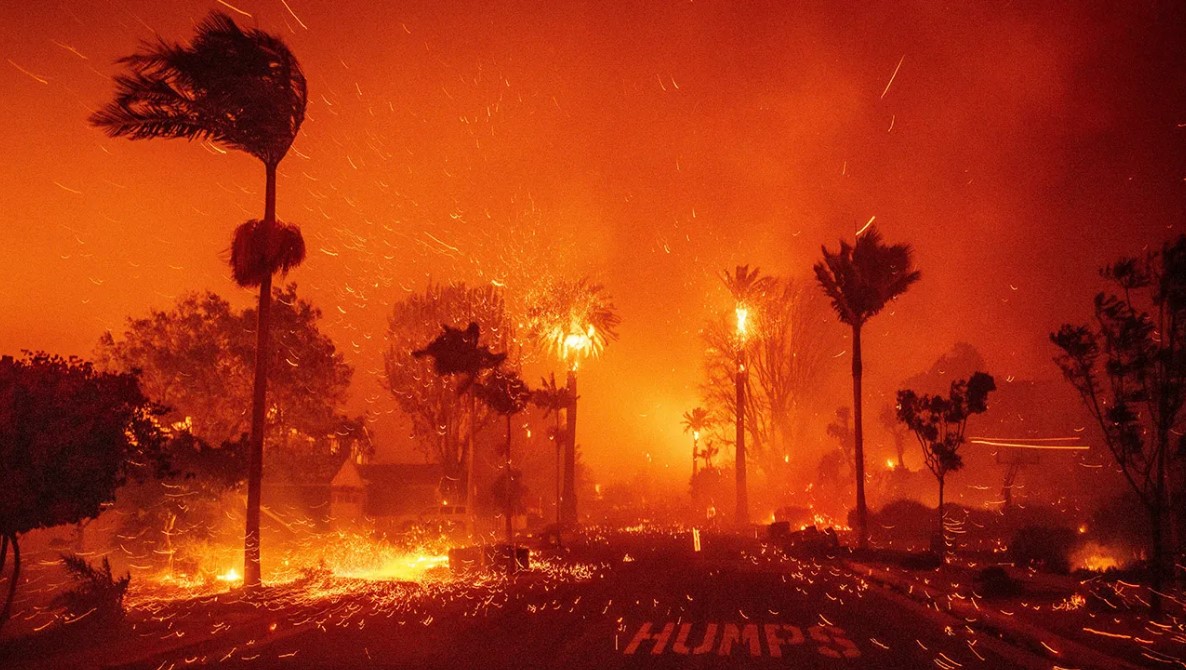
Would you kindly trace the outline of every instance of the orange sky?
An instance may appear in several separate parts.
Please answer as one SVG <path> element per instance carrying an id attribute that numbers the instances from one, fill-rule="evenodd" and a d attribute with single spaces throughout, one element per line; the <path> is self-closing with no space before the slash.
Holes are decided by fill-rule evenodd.
<path id="1" fill-rule="evenodd" d="M 326 328 L 356 368 L 355 409 L 394 410 L 378 383 L 390 302 L 434 279 L 512 280 L 515 268 L 552 261 L 606 283 L 622 313 L 621 339 L 582 371 L 581 442 L 592 465 L 630 473 L 652 452 L 659 467 L 686 461 L 678 417 L 697 402 L 703 318 L 728 304 L 715 273 L 740 262 L 806 278 L 823 242 L 833 247 L 874 216 L 887 240 L 913 243 L 924 279 L 866 331 L 867 394 L 887 394 L 961 339 L 977 346 L 998 378 L 1055 377 L 1046 334 L 1062 321 L 1086 319 L 1098 265 L 1181 232 L 1186 208 L 1186 4 L 1129 1 L 1103 11 L 1079 3 L 819 2 L 383 2 L 280 0 L 234 0 L 240 22 L 274 31 L 288 41 L 309 75 L 308 120 L 280 172 L 279 215 L 302 225 L 311 255 L 291 277 L 326 314 Z M 154 34 L 187 40 L 195 23 L 222 2 L 64 1 L 0 6 L 1 209 L 8 234 L 0 250 L 0 352 L 31 348 L 88 355 L 102 332 L 190 290 L 211 289 L 245 306 L 251 294 L 232 286 L 224 260 L 233 227 L 262 212 L 262 169 L 253 159 L 198 144 L 110 140 L 84 122 L 88 113 L 111 96 L 114 61 Z M 836 324 L 823 396 L 846 402 L 847 339 Z M 380 442 L 396 441 L 389 422 L 379 422 Z"/>

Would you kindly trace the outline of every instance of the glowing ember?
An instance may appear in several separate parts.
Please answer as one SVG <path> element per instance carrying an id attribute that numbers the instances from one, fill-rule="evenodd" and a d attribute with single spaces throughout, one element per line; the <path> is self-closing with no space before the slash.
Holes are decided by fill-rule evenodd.
<path id="1" fill-rule="evenodd" d="M 366 569 L 344 572 L 334 572 L 339 576 L 350 578 L 357 578 L 378 581 L 419 581 L 432 578 L 432 572 L 434 568 L 447 568 L 448 562 L 448 555 L 409 554 L 388 558 L 378 569 Z"/>

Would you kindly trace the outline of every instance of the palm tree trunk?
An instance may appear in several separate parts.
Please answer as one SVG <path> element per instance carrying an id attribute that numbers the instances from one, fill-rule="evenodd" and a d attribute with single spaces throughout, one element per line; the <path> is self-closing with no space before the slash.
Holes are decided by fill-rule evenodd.
<path id="1" fill-rule="evenodd" d="M 577 378 L 574 370 L 569 370 L 567 378 L 567 391 L 569 395 L 570 403 L 566 409 L 567 430 L 565 448 L 564 481 L 562 500 L 562 518 L 565 523 L 575 525 L 578 515 L 575 488 L 575 454 L 577 410 Z"/>
<path id="2" fill-rule="evenodd" d="M 10 618 L 12 603 L 20 576 L 20 551 L 18 539 L 16 534 L 12 533 L 5 537 L 6 542 L 11 545 L 13 553 L 13 570 L 10 580 L 9 588 L 3 609 L 0 613 L 0 627 Z"/>
<path id="3" fill-rule="evenodd" d="M 269 273 L 260 284 L 258 298 L 256 356 L 252 411 L 252 422 L 249 449 L 247 507 L 245 533 L 244 586 L 248 589 L 257 589 L 261 584 L 260 547 L 260 513 L 263 463 L 263 446 L 266 416 L 266 393 L 268 365 L 270 350 L 270 323 L 271 277 Z M 276 177 L 276 165 L 265 164 L 266 178 L 264 224 L 270 225 L 275 223 Z"/>
<path id="4" fill-rule="evenodd" d="M 475 489 L 473 471 L 475 439 L 477 427 L 476 416 L 476 398 L 472 383 L 467 393 L 468 393 L 470 425 L 467 437 L 465 460 L 465 495 L 467 532 L 471 537 L 475 531 L 474 488 Z"/>
<path id="5" fill-rule="evenodd" d="M 692 456 L 692 478 L 694 479 L 697 473 L 698 455 L 698 442 L 694 439 L 693 445 Z"/>
<path id="6" fill-rule="evenodd" d="M 512 520 L 513 484 L 511 451 L 512 443 L 512 414 L 506 414 L 506 454 L 505 458 L 506 474 L 505 521 L 506 538 L 508 547 L 508 573 L 514 572 L 516 567 L 516 560 L 514 544 L 513 522 Z"/>
<path id="7" fill-rule="evenodd" d="M 557 546 L 561 546 L 562 543 L 561 534 L 562 521 L 561 512 L 562 490 L 561 492 L 562 478 L 561 466 L 562 462 L 562 453 L 564 442 L 560 431 L 559 410 L 558 407 L 554 415 L 556 448 L 556 538 Z"/>
<path id="8" fill-rule="evenodd" d="M 854 452 L 856 483 L 857 542 L 860 549 L 866 549 L 868 545 L 867 511 L 864 486 L 864 465 L 862 414 L 862 368 L 861 345 L 861 325 L 853 325 L 853 357 L 852 361 L 854 433 L 855 448 Z"/>
<path id="9" fill-rule="evenodd" d="M 735 381 L 736 391 L 736 434 L 735 438 L 736 450 L 735 464 L 736 486 L 736 523 L 740 526 L 747 525 L 749 520 L 748 512 L 745 431 L 745 366 L 744 349 L 739 345 L 736 361 Z"/>

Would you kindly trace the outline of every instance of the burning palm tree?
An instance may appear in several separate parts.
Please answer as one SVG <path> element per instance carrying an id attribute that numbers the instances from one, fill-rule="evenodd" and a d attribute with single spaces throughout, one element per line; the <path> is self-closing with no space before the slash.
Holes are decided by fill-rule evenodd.
<path id="1" fill-rule="evenodd" d="M 693 439 L 692 462 L 692 477 L 696 476 L 697 462 L 701 455 L 699 449 L 699 444 L 701 435 L 712 423 L 712 418 L 708 410 L 701 407 L 697 407 L 684 413 L 682 419 L 682 423 L 685 433 L 691 432 Z"/>
<path id="2" fill-rule="evenodd" d="M 733 273 L 722 272 L 721 278 L 735 302 L 736 325 L 735 367 L 736 408 L 735 465 L 736 487 L 736 523 L 741 524 L 749 523 L 748 506 L 745 431 L 745 389 L 747 376 L 745 352 L 748 335 L 748 325 L 751 309 L 772 285 L 773 281 L 770 277 L 761 275 L 759 268 L 750 269 L 748 265 L 738 265 Z"/>
<path id="3" fill-rule="evenodd" d="M 598 356 L 610 342 L 617 339 L 616 327 L 621 323 L 616 309 L 602 285 L 592 283 L 587 277 L 574 281 L 561 281 L 541 292 L 529 312 L 529 334 L 534 341 L 557 357 L 567 368 L 567 392 L 571 400 L 566 410 L 567 422 L 562 517 L 567 523 L 575 523 L 577 516 L 575 489 L 575 464 L 577 385 L 576 373 L 581 360 Z"/>

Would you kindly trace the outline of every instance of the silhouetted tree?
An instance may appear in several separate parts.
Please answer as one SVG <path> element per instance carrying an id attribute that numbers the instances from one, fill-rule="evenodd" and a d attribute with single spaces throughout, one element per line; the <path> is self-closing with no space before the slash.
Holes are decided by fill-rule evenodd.
<path id="1" fill-rule="evenodd" d="M 852 478 L 856 472 L 855 449 L 855 440 L 850 422 L 851 410 L 846 405 L 836 408 L 835 419 L 826 426 L 826 434 L 838 444 L 837 451 L 846 463 L 848 470 L 848 477 Z"/>
<path id="2" fill-rule="evenodd" d="M 948 390 L 952 380 L 969 377 L 975 372 L 986 368 L 985 362 L 979 351 L 971 344 L 964 342 L 956 342 L 951 349 L 939 356 L 929 368 L 902 381 L 899 387 L 912 389 L 919 393 L 939 393 Z M 893 440 L 898 460 L 898 468 L 904 468 L 904 455 L 908 430 L 897 418 L 897 410 L 891 403 L 884 404 L 879 415 L 879 422 Z"/>
<path id="3" fill-rule="evenodd" d="M 864 458 L 862 408 L 862 364 L 861 331 L 866 322 L 881 311 L 887 303 L 903 293 L 920 278 L 920 273 L 912 268 L 912 251 L 909 245 L 885 245 L 876 227 L 870 227 L 851 245 L 841 239 L 837 253 L 829 252 L 826 246 L 822 248 L 823 260 L 814 266 L 815 275 L 841 321 L 852 328 L 852 358 L 854 430 L 855 437 L 857 534 L 859 547 L 864 548 L 868 546 L 868 514 L 864 490 Z"/>
<path id="4" fill-rule="evenodd" d="M 907 429 L 897 420 L 896 409 L 888 403 L 883 405 L 879 415 L 879 421 L 884 429 L 889 433 L 893 442 L 897 459 L 896 467 L 901 470 L 905 470 L 904 455 L 906 444 Z"/>
<path id="5" fill-rule="evenodd" d="M 0 472 L 0 571 L 11 546 L 14 564 L 0 624 L 6 622 L 20 577 L 20 536 L 33 529 L 75 523 L 97 516 L 128 477 L 165 472 L 167 465 L 156 420 L 163 411 L 142 395 L 135 375 L 97 372 L 91 363 L 75 358 L 66 359 L 42 353 L 31 353 L 18 360 L 8 356 L 0 358 Z"/>
<path id="6" fill-rule="evenodd" d="M 719 453 L 719 448 L 715 446 L 714 440 L 709 439 L 704 446 L 699 452 L 699 456 L 704 460 L 704 468 L 714 468 L 713 460 Z"/>
<path id="7" fill-rule="evenodd" d="M 823 319 L 827 309 L 822 296 L 808 290 L 804 284 L 791 279 L 770 277 L 761 293 L 754 294 L 747 302 L 745 353 L 745 420 L 747 461 L 758 466 L 769 479 L 783 471 L 806 424 L 814 389 L 818 388 L 823 358 Z M 736 417 L 737 346 L 736 313 L 731 308 L 707 322 L 700 334 L 706 346 L 704 363 L 706 376 L 702 391 L 706 406 L 717 417 Z M 716 438 L 727 443 L 735 442 L 735 423 L 716 423 L 713 431 Z"/>
<path id="8" fill-rule="evenodd" d="M 257 335 L 245 536 L 245 586 L 252 589 L 260 585 L 259 537 L 261 484 L 269 352 L 271 282 L 274 273 L 284 273 L 302 263 L 306 248 L 298 226 L 276 220 L 276 168 L 290 148 L 303 122 L 307 99 L 306 79 L 298 62 L 283 40 L 257 29 L 242 31 L 228 15 L 214 12 L 199 24 L 189 47 L 160 40 L 119 61 L 130 69 L 116 78 L 116 99 L 91 116 L 90 121 L 111 135 L 139 139 L 166 138 L 207 139 L 255 156 L 265 167 L 265 203 L 263 220 L 250 220 L 235 229 L 231 250 L 232 277 L 241 286 L 259 288 Z"/>
<path id="9" fill-rule="evenodd" d="M 910 389 L 900 390 L 897 395 L 899 419 L 914 433 L 920 444 L 926 465 L 936 478 L 939 486 L 937 542 L 936 550 L 942 553 L 947 549 L 944 528 L 944 492 L 946 475 L 961 468 L 964 464 L 958 449 L 964 444 L 966 427 L 969 416 L 987 411 L 987 395 L 996 389 L 994 377 L 982 372 L 976 372 L 969 379 L 952 381 L 948 396 L 926 394 L 920 395 Z"/>
<path id="10" fill-rule="evenodd" d="M 698 459 L 700 458 L 699 445 L 700 438 L 704 432 L 713 422 L 713 418 L 710 412 L 702 407 L 697 407 L 684 413 L 682 419 L 684 433 L 692 433 L 693 438 L 692 461 L 692 476 L 695 477 Z"/>
<path id="11" fill-rule="evenodd" d="M 1055 359 L 1068 381 L 1077 389 L 1129 485 L 1145 507 L 1150 519 L 1151 609 L 1160 616 L 1162 584 L 1167 572 L 1165 529 L 1181 499 L 1181 478 L 1176 472 L 1186 452 L 1186 438 L 1182 437 L 1186 422 L 1182 407 L 1186 398 L 1186 236 L 1181 236 L 1140 258 L 1122 258 L 1100 272 L 1118 292 L 1099 292 L 1094 301 L 1095 326 L 1064 324 L 1050 339 L 1061 350 Z"/>
<path id="12" fill-rule="evenodd" d="M 173 537 L 197 542 L 209 537 L 213 521 L 223 518 L 222 495 L 244 482 L 248 468 L 248 427 L 257 318 L 254 309 L 235 310 L 220 296 L 210 292 L 183 295 L 168 310 L 153 310 L 145 317 L 129 319 L 121 336 L 104 333 L 95 352 L 98 366 L 114 371 L 140 370 L 141 387 L 148 398 L 170 407 L 163 420 L 172 435 L 168 449 L 178 463 L 176 476 L 126 487 L 119 494 L 114 511 L 120 517 L 121 548 L 136 552 L 137 564 L 167 560 L 169 567 L 179 548 Z M 347 458 L 365 459 L 373 449 L 362 417 L 348 417 L 343 411 L 353 371 L 329 337 L 320 330 L 321 311 L 297 295 L 296 284 L 274 288 L 271 315 L 273 330 L 266 419 L 268 481 L 306 483 L 327 481 Z M 242 469 L 225 473 L 229 466 Z"/>
<path id="13" fill-rule="evenodd" d="M 456 484 L 458 493 L 465 494 L 469 489 L 465 477 L 472 441 L 468 438 L 489 423 L 493 413 L 484 406 L 467 407 L 461 400 L 470 378 L 464 369 L 457 371 L 463 377 L 459 383 L 452 375 L 438 375 L 431 357 L 417 357 L 412 354 L 443 333 L 440 326 L 447 325 L 464 333 L 470 323 L 481 324 L 478 345 L 494 351 L 507 351 L 513 339 L 510 325 L 506 317 L 501 291 L 493 286 L 468 287 L 460 283 L 430 284 L 423 293 L 412 294 L 395 304 L 388 320 L 388 348 L 385 354 L 385 385 L 392 394 L 400 411 L 409 419 L 416 446 L 442 467 L 447 482 Z"/>
<path id="14" fill-rule="evenodd" d="M 562 486 L 562 454 L 565 443 L 564 428 L 561 427 L 561 410 L 567 411 L 574 401 L 566 387 L 558 386 L 553 372 L 548 378 L 541 378 L 540 386 L 533 391 L 532 403 L 545 410 L 545 418 L 551 416 L 554 423 L 549 436 L 553 443 L 556 450 L 556 468 L 555 477 L 557 541 L 560 541 Z"/>
<path id="15" fill-rule="evenodd" d="M 505 463 L 504 474 L 506 479 L 505 492 L 505 522 L 507 544 L 513 546 L 514 542 L 512 519 L 516 505 L 513 499 L 517 479 L 512 460 L 513 417 L 526 409 L 531 397 L 531 390 L 516 372 L 496 368 L 481 382 L 475 388 L 476 395 L 493 411 L 505 417 L 506 423 Z M 516 564 L 513 551 L 511 551 L 509 569 L 513 571 Z"/>
<path id="16" fill-rule="evenodd" d="M 96 364 L 113 371 L 140 370 L 141 386 L 148 397 L 171 408 L 166 418 L 170 425 L 189 432 L 211 446 L 239 440 L 250 420 L 246 410 L 251 401 L 256 315 L 255 309 L 233 310 L 228 302 L 212 292 L 183 294 L 169 310 L 151 310 L 147 317 L 128 319 L 123 334 L 104 333 L 96 349 Z M 322 311 L 298 295 L 295 283 L 274 289 L 270 316 L 273 326 L 266 424 L 270 460 L 282 461 L 296 471 L 336 469 L 351 451 L 365 457 L 371 449 L 361 419 L 346 416 L 343 412 L 354 370 L 320 327 Z M 322 460 L 332 461 L 329 466 L 319 467 Z"/>
<path id="17" fill-rule="evenodd" d="M 616 330 L 621 320 L 611 299 L 601 284 L 594 283 L 587 276 L 576 280 L 562 280 L 546 284 L 529 293 L 526 336 L 539 347 L 548 351 L 567 367 L 566 385 L 571 401 L 565 411 L 566 417 L 564 475 L 562 502 L 562 516 L 568 523 L 575 523 L 578 518 L 576 487 L 577 456 L 576 433 L 577 407 L 577 368 L 581 359 L 598 356 L 618 335 Z"/>

